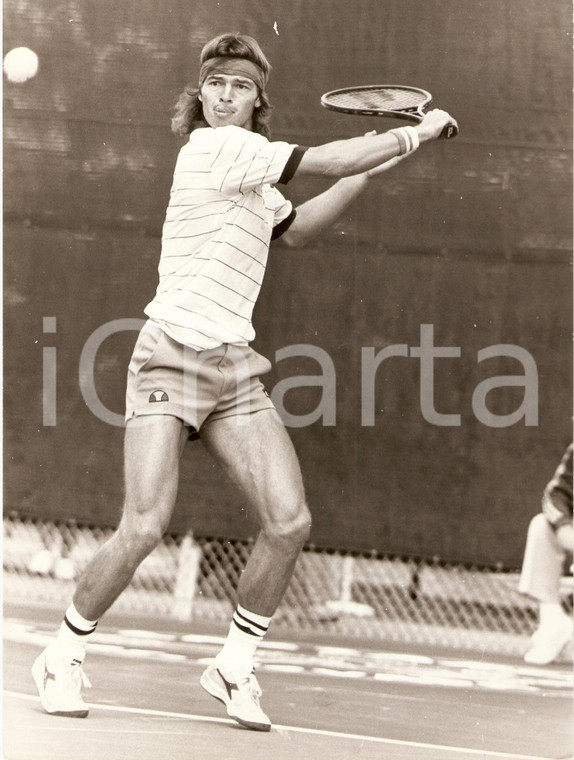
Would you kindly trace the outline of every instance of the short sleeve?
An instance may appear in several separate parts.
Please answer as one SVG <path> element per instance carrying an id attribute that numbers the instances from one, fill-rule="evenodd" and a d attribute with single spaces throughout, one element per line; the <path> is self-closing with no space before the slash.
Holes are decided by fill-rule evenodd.
<path id="1" fill-rule="evenodd" d="M 225 194 L 242 193 L 264 184 L 274 185 L 280 180 L 296 146 L 282 141 L 269 141 L 263 136 L 235 126 L 226 126 L 211 130 L 215 135 L 212 144 L 212 154 L 211 171 L 215 189 Z"/>

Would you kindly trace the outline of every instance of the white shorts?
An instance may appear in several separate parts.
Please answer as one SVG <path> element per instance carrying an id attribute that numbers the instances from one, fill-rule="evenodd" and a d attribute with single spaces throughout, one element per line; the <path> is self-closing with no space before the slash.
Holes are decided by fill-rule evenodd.
<path id="1" fill-rule="evenodd" d="M 126 420 L 147 415 L 171 415 L 179 418 L 192 429 L 190 437 L 197 438 L 201 426 L 225 417 L 249 414 L 274 407 L 259 377 L 271 369 L 271 363 L 247 345 L 224 344 L 213 349 L 198 351 L 177 342 L 170 337 L 154 322 L 148 321 L 140 331 L 128 369 L 126 400 Z"/>

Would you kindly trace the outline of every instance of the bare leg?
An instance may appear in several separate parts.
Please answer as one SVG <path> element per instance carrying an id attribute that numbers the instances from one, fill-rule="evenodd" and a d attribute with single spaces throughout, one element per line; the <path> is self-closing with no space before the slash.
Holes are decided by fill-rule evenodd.
<path id="1" fill-rule="evenodd" d="M 155 415 L 130 421 L 126 427 L 124 453 L 125 461 L 125 499 L 123 512 L 119 527 L 109 540 L 99 549 L 80 576 L 73 599 L 74 605 L 80 614 L 88 620 L 98 620 L 129 584 L 136 569 L 143 560 L 158 544 L 171 518 L 177 493 L 180 455 L 186 439 L 186 431 L 181 421 L 175 417 Z"/>
<path id="2" fill-rule="evenodd" d="M 231 417 L 210 423 L 202 430 L 202 442 L 231 478 L 244 492 L 250 505 L 256 510 L 260 526 L 260 531 L 239 583 L 238 602 L 247 609 L 262 616 L 272 616 L 284 595 L 293 573 L 297 558 L 309 534 L 311 519 L 306 503 L 299 464 L 291 441 L 275 410 L 264 410 L 242 418 Z"/>
<path id="3" fill-rule="evenodd" d="M 183 423 L 174 417 L 152 416 L 129 422 L 125 436 L 125 484 L 126 494 L 123 513 L 118 530 L 114 534 L 94 556 L 80 576 L 72 604 L 68 609 L 57 638 L 37 657 L 32 668 L 32 673 L 44 708 L 48 713 L 73 717 L 87 717 L 89 710 L 80 693 L 85 679 L 82 669 L 86 646 L 97 621 L 128 585 L 137 567 L 159 542 L 167 526 L 173 510 L 177 491 L 179 460 L 185 437 Z"/>

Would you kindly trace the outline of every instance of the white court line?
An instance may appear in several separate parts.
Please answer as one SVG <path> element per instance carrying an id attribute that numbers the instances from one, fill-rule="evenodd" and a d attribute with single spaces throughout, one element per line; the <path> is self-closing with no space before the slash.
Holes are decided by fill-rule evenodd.
<path id="1" fill-rule="evenodd" d="M 322 729 L 315 729 L 274 724 L 273 729 L 278 733 L 288 732 L 321 736 L 335 738 L 422 749 L 440 750 L 447 752 L 469 754 L 484 758 L 501 758 L 507 760 L 553 760 L 548 756 L 539 756 L 490 751 L 482 749 L 475 749 L 401 740 L 397 740 L 358 734 L 339 732 Z M 167 718 L 176 718 L 193 722 L 204 722 L 237 726 L 235 721 L 223 718 L 149 709 L 97 704 L 89 704 L 90 708 L 97 711 L 102 711 L 144 715 Z M 5 690 L 4 695 L 14 698 L 28 701 L 39 702 L 39 698 L 31 695 Z"/>

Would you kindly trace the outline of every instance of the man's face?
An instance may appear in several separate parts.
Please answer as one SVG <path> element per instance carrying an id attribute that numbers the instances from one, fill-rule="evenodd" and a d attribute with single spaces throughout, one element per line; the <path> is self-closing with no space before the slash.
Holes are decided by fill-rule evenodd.
<path id="1" fill-rule="evenodd" d="M 250 79 L 242 76 L 217 73 L 208 75 L 201 88 L 199 98 L 202 103 L 204 118 L 211 127 L 235 125 L 252 131 L 252 121 L 254 108 L 260 106 L 260 102 L 257 85 Z"/>

